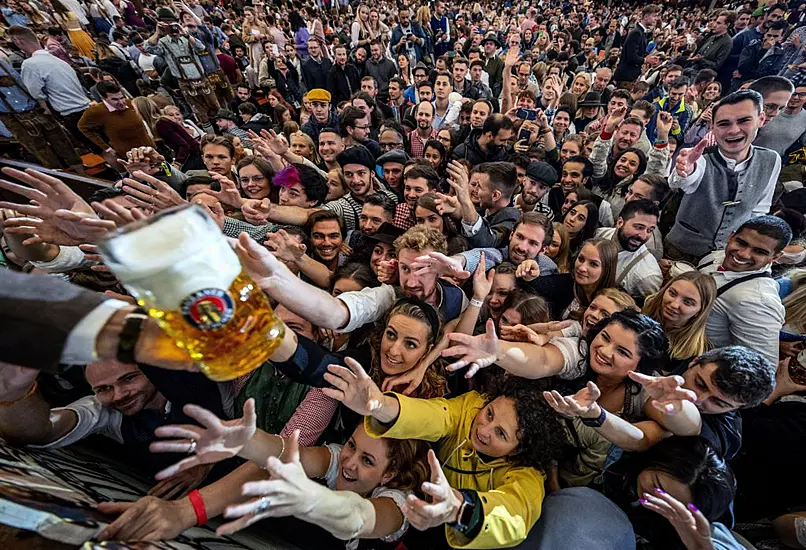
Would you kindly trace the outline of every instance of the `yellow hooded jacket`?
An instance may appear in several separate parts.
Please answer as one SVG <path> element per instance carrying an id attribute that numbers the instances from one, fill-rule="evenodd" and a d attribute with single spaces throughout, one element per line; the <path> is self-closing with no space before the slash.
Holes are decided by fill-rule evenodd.
<path id="1" fill-rule="evenodd" d="M 470 443 L 470 431 L 475 416 L 486 404 L 485 397 L 474 391 L 452 399 L 439 398 L 427 400 L 411 398 L 393 393 L 400 403 L 400 414 L 392 425 L 383 425 L 370 417 L 365 417 L 365 429 L 370 436 L 400 439 L 418 439 L 437 443 L 435 451 L 448 481 L 453 488 L 477 491 L 483 506 L 484 522 L 477 536 L 471 541 L 446 524 L 446 538 L 451 547 L 472 549 L 503 548 L 515 546 L 524 540 L 540 515 L 544 495 L 544 476 L 534 468 L 514 465 L 501 457 L 485 463 Z"/>

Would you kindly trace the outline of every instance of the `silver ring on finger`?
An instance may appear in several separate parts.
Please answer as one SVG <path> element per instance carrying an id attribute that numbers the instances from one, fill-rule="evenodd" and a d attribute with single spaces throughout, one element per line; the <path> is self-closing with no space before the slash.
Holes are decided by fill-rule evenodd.
<path id="1" fill-rule="evenodd" d="M 189 455 L 193 454 L 195 452 L 197 445 L 197 441 L 194 439 L 192 439 L 187 453 Z"/>
<path id="2" fill-rule="evenodd" d="M 260 498 L 253 514 L 257 515 L 265 512 L 269 509 L 271 505 L 271 500 L 265 496 Z"/>

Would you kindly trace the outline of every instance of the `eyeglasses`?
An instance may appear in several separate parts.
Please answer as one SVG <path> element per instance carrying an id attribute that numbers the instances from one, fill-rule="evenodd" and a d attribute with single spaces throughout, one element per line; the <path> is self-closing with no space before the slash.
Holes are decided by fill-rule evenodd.
<path id="1" fill-rule="evenodd" d="M 358 125 L 353 128 L 365 130 L 371 129 L 371 125 L 362 125 L 360 126 Z"/>
<path id="2" fill-rule="evenodd" d="M 802 98 L 806 97 L 806 92 L 794 92 L 792 96 L 793 98 L 797 97 L 798 98 Z"/>
<path id="3" fill-rule="evenodd" d="M 402 147 L 403 143 L 380 143 L 379 145 L 382 150 L 386 150 L 386 149 L 390 150 L 395 148 Z"/>

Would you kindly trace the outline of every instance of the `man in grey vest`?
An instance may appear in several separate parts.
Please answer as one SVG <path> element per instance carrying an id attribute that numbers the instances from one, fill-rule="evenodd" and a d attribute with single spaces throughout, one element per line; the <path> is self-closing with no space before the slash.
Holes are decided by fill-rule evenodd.
<path id="1" fill-rule="evenodd" d="M 770 210 L 774 189 L 781 167 L 781 157 L 772 150 L 752 145 L 764 120 L 762 95 L 752 90 L 741 90 L 724 97 L 713 109 L 713 137 L 717 143 L 715 147 L 706 148 L 708 138 L 702 141 L 693 148 L 681 151 L 668 183 L 672 189 L 681 189 L 684 193 L 674 224 L 664 244 L 667 257 L 677 260 L 686 260 L 694 264 L 709 252 L 723 248 L 732 232 L 751 217 L 767 214 Z"/>

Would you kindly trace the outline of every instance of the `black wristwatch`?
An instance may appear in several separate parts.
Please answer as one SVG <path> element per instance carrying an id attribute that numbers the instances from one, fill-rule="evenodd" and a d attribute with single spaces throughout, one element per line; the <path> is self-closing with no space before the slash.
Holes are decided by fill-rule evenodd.
<path id="1" fill-rule="evenodd" d="M 581 418 L 581 422 L 585 425 L 591 427 L 596 428 L 600 427 L 604 424 L 607 414 L 606 410 L 601 406 L 601 413 L 597 418 L 593 419 L 585 418 Z"/>
<path id="2" fill-rule="evenodd" d="M 460 491 L 463 497 L 463 502 L 460 507 L 456 522 L 449 524 L 452 528 L 463 534 L 467 531 L 473 516 L 475 509 L 475 503 L 474 499 L 470 497 L 468 493 L 464 491 Z"/>
<path id="3" fill-rule="evenodd" d="M 124 319 L 124 324 L 120 333 L 116 357 L 119 362 L 130 364 L 136 363 L 134 351 L 144 323 L 148 319 L 148 315 L 143 307 L 138 307 L 133 311 L 126 315 Z"/>

